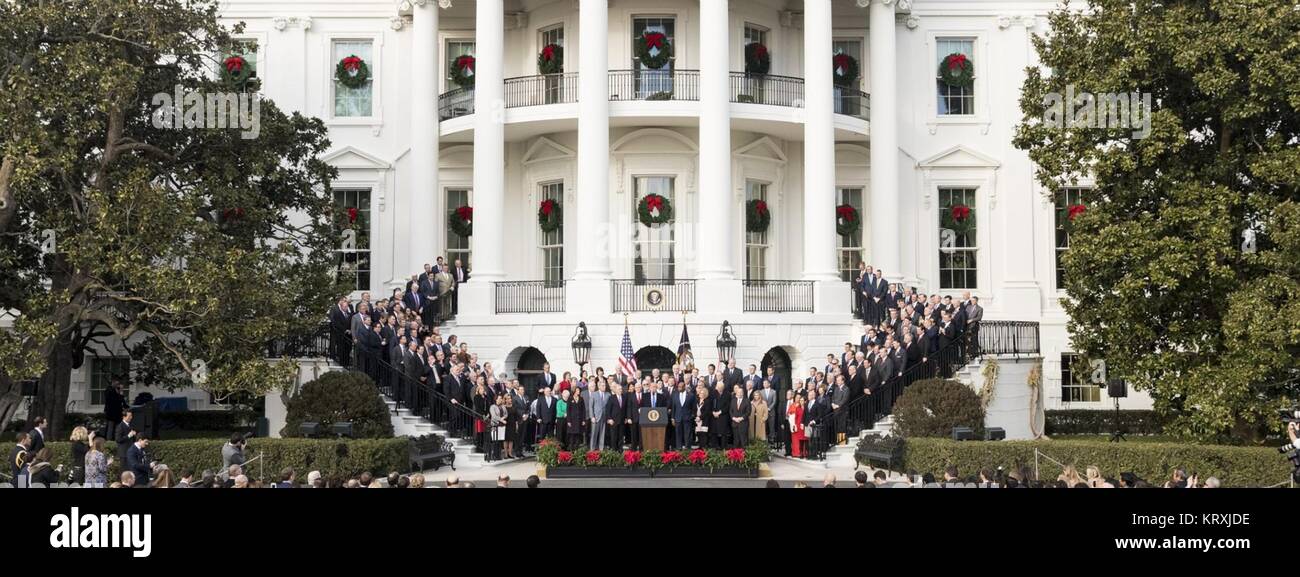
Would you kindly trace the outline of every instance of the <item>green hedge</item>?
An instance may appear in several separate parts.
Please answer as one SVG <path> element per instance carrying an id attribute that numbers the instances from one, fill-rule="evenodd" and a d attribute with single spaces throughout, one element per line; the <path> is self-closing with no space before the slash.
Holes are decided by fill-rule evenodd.
<path id="1" fill-rule="evenodd" d="M 1033 468 L 1035 448 L 1045 456 L 1075 467 L 1081 472 L 1089 465 L 1099 466 L 1104 476 L 1116 478 L 1123 472 L 1132 472 L 1156 486 L 1168 480 L 1175 468 L 1181 468 L 1204 479 L 1215 475 L 1227 486 L 1246 487 L 1271 486 L 1288 481 L 1292 469 L 1288 461 L 1271 448 L 1163 443 L 1112 443 L 1104 441 L 971 441 L 961 442 L 932 438 L 908 438 L 902 470 L 939 473 L 948 465 L 955 465 L 963 477 L 976 476 L 980 469 L 1001 466 L 1009 471 L 1022 466 Z M 1039 479 L 1054 481 L 1063 469 L 1045 458 L 1039 458 Z"/>
<path id="2" fill-rule="evenodd" d="M 1108 435 L 1113 432 L 1116 413 L 1112 410 L 1069 409 L 1071 410 L 1046 410 L 1046 432 L 1047 436 L 1064 435 Z M 1127 434 L 1144 435 L 1161 435 L 1167 420 L 1151 410 L 1123 410 L 1120 416 L 1120 423 Z"/>
<path id="3" fill-rule="evenodd" d="M 329 479 L 352 477 L 366 470 L 376 475 L 385 475 L 392 471 L 409 472 L 409 438 L 402 437 L 392 439 L 343 441 L 308 439 L 251 439 L 245 449 L 246 458 L 251 459 L 262 453 L 264 458 L 247 466 L 245 473 L 252 479 L 276 482 L 283 467 L 294 467 L 298 473 L 300 482 L 305 481 L 306 473 L 312 470 L 319 470 Z M 198 476 L 204 470 L 218 471 L 222 464 L 221 449 L 226 441 L 215 439 L 184 439 L 151 441 L 148 451 L 156 459 L 166 464 L 178 475 L 184 468 L 192 468 Z M 46 443 L 54 451 L 53 460 L 55 464 L 71 465 L 71 442 Z M 107 442 L 104 450 L 111 456 L 116 456 L 115 443 Z M 122 463 L 116 461 L 111 468 L 112 475 L 118 475 Z M 346 447 L 344 455 L 340 457 L 340 446 Z"/>

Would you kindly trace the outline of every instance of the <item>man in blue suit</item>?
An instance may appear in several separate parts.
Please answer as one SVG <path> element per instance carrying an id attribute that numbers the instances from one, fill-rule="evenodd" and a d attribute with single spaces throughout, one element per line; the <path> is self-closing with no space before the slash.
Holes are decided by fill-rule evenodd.
<path id="1" fill-rule="evenodd" d="M 686 449 L 690 447 L 691 440 L 694 436 L 695 426 L 694 421 L 697 401 L 694 391 L 689 390 L 684 381 L 677 381 L 676 390 L 671 393 L 670 409 L 674 427 L 673 449 Z"/>
<path id="2" fill-rule="evenodd" d="M 149 458 L 145 450 L 149 444 L 149 439 L 142 435 L 137 435 L 135 441 L 128 450 L 126 456 L 125 470 L 129 470 L 135 475 L 137 486 L 142 487 L 148 487 L 150 480 L 150 476 L 152 468 Z"/>

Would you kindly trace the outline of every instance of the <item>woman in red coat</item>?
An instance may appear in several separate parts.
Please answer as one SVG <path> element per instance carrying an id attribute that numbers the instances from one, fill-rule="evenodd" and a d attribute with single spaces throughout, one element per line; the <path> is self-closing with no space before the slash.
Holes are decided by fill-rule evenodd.
<path id="1" fill-rule="evenodd" d="M 804 414 L 804 397 L 797 395 L 793 395 L 793 401 L 789 405 L 787 412 L 787 420 L 789 424 L 791 448 L 791 455 L 796 458 L 800 458 L 804 455 L 803 446 L 806 439 L 803 422 Z"/>

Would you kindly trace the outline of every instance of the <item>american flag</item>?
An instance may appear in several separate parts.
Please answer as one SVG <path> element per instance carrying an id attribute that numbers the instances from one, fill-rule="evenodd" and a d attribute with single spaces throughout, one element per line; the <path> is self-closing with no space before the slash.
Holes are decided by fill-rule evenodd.
<path id="1" fill-rule="evenodd" d="M 620 350 L 621 356 L 619 360 L 620 372 L 629 379 L 636 379 L 639 373 L 634 356 L 634 352 L 630 338 L 629 328 L 625 326 L 625 329 Z"/>

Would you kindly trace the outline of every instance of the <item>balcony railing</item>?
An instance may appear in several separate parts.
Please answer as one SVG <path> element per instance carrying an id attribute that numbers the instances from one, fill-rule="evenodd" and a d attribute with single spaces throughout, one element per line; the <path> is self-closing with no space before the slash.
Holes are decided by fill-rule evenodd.
<path id="1" fill-rule="evenodd" d="M 660 70 L 610 70 L 609 75 L 609 93 L 610 101 L 699 101 L 699 70 L 674 70 L 662 69 Z"/>
<path id="2" fill-rule="evenodd" d="M 731 72 L 730 84 L 731 88 L 731 103 L 747 103 L 800 108 L 804 107 L 804 79 L 774 75 L 753 75 L 742 72 Z"/>
<path id="3" fill-rule="evenodd" d="M 438 103 L 440 120 L 443 121 L 473 114 L 475 109 L 474 92 L 473 88 L 457 88 L 441 95 Z"/>
<path id="4" fill-rule="evenodd" d="M 563 281 L 555 282 L 543 281 L 494 282 L 495 294 L 495 310 L 496 314 L 515 313 L 548 313 L 565 311 L 565 285 Z"/>
<path id="5" fill-rule="evenodd" d="M 814 283 L 810 281 L 754 280 L 745 280 L 743 286 L 743 311 L 748 312 L 814 312 Z"/>
<path id="6" fill-rule="evenodd" d="M 505 108 L 513 108 L 578 102 L 578 74 L 574 72 L 511 78 L 504 81 Z"/>
<path id="7" fill-rule="evenodd" d="M 1039 323 L 1026 321 L 983 321 L 977 331 L 979 353 L 987 355 L 1040 355 Z"/>
<path id="8" fill-rule="evenodd" d="M 695 280 L 614 280 L 611 284 L 613 312 L 668 312 L 695 311 Z"/>
<path id="9" fill-rule="evenodd" d="M 851 116 L 869 121 L 870 113 L 870 95 L 858 89 L 835 86 L 834 91 L 834 113 Z"/>
<path id="10" fill-rule="evenodd" d="M 331 343 L 330 325 L 324 321 L 312 331 L 275 339 L 266 344 L 266 355 L 268 359 L 296 359 L 325 358 L 330 355 Z"/>

